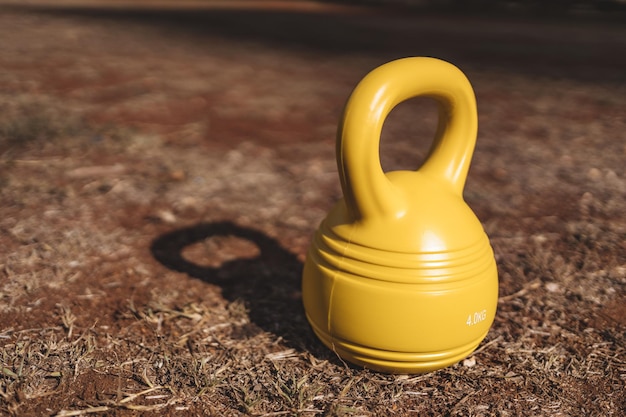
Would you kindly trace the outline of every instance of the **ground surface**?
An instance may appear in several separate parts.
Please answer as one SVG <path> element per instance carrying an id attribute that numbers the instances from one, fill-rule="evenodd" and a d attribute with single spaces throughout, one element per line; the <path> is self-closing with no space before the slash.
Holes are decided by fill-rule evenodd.
<path id="1" fill-rule="evenodd" d="M 513 18 L 375 14 L 335 9 L 283 10 L 277 1 L 265 7 L 224 10 L 193 6 L 177 8 L 0 8 L 0 415 L 116 415 L 487 416 L 620 416 L 626 413 L 626 114 L 626 28 L 614 22 L 579 18 L 553 21 Z M 299 291 L 302 262 L 313 231 L 340 193 L 334 158 L 334 133 L 344 102 L 359 78 L 376 66 L 396 57 L 434 55 L 459 65 L 473 82 L 479 106 L 480 132 L 464 197 L 483 223 L 494 247 L 500 274 L 500 296 L 495 324 L 475 354 L 458 365 L 425 375 L 385 375 L 348 366 L 317 341 L 304 319 Z M 381 153 L 384 169 L 416 168 L 427 150 L 436 124 L 435 107 L 427 101 L 411 100 L 393 111 L 384 127 Z"/>

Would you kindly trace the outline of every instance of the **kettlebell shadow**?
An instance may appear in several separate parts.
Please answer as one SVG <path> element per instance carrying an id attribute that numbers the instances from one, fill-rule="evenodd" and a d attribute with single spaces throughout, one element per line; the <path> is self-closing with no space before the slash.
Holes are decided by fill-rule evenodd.
<path id="1" fill-rule="evenodd" d="M 280 337 L 291 347 L 299 350 L 320 351 L 321 349 L 306 319 L 302 305 L 300 288 L 303 265 L 294 254 L 282 247 L 276 240 L 257 230 L 237 225 L 231 222 L 218 222 L 214 223 L 202 223 L 169 232 L 156 238 L 151 245 L 151 252 L 155 259 L 171 270 L 184 273 L 203 282 L 219 286 L 224 297 L 230 301 L 242 300 L 248 309 L 250 321 L 259 327 Z M 203 266 L 185 258 L 182 252 L 188 247 L 212 237 L 233 237 L 250 242 L 258 248 L 258 255 L 252 258 L 241 258 L 227 261 L 216 267 Z"/>

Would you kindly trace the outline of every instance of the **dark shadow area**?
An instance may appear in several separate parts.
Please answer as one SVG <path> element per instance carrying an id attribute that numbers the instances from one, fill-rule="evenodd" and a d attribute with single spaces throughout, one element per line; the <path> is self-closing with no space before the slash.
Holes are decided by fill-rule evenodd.
<path id="1" fill-rule="evenodd" d="M 622 12 L 626 10 L 626 4 L 620 0 L 489 0 L 319 0 L 329 3 L 376 6 L 377 7 L 394 7 L 407 11 L 422 10 L 436 10 L 453 11 L 465 13 L 496 13 L 501 14 L 522 13 L 537 16 L 596 16 L 609 12 Z"/>
<path id="2" fill-rule="evenodd" d="M 151 251 L 154 257 L 167 268 L 220 287 L 224 297 L 230 301 L 242 300 L 249 310 L 250 320 L 259 327 L 280 337 L 292 347 L 313 352 L 317 351 L 324 352 L 323 347 L 316 339 L 305 317 L 300 294 L 300 288 L 302 265 L 293 254 L 281 247 L 279 243 L 261 232 L 228 222 L 204 223 L 166 233 L 153 241 Z M 196 264 L 183 256 L 183 250 L 192 245 L 206 240 L 212 237 L 233 237 L 248 241 L 256 246 L 260 252 L 258 256 L 250 259 L 235 259 L 224 263 L 217 267 L 209 267 Z"/>
<path id="3" fill-rule="evenodd" d="M 626 55 L 620 53 L 626 46 L 623 14 L 616 15 L 609 13 L 587 17 L 573 16 L 543 17 L 521 13 L 461 13 L 455 8 L 399 12 L 392 8 L 376 8 L 364 12 L 362 8 L 340 12 L 306 11 L 272 9 L 178 9 L 138 8 L 126 7 L 122 9 L 67 7 L 27 8 L 34 11 L 101 21 L 112 20 L 119 23 L 150 25 L 157 29 L 159 36 L 181 37 L 181 41 L 202 45 L 209 38 L 218 38 L 239 40 L 276 47 L 293 49 L 297 52 L 321 53 L 328 59 L 338 56 L 364 55 L 384 61 L 406 56 L 434 56 L 451 61 L 464 68 L 480 68 L 561 79 L 579 79 L 604 83 L 624 82 L 626 78 Z"/>

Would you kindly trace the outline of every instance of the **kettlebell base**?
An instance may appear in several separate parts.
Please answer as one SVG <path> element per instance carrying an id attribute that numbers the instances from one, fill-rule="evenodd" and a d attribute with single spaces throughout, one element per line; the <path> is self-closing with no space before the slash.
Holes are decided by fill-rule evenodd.
<path id="1" fill-rule="evenodd" d="M 435 352 L 403 352 L 384 350 L 363 346 L 333 337 L 310 322 L 315 333 L 322 342 L 342 359 L 359 366 L 381 372 L 396 374 L 417 374 L 430 372 L 450 366 L 469 356 L 487 335 L 488 330 L 479 337 L 464 345 L 443 351 Z"/>

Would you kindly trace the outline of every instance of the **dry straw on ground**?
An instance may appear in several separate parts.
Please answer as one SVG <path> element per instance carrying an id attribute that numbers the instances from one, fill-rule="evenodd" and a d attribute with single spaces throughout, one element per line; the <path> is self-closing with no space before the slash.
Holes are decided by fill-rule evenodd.
<path id="1" fill-rule="evenodd" d="M 626 138 L 624 58 L 616 56 L 626 38 L 623 27 L 592 23 L 496 21 L 457 17 L 314 15 L 299 13 L 98 11 L 73 9 L 5 9 L 0 17 L 0 414 L 26 416 L 141 415 L 292 416 L 621 416 L 626 411 L 626 243 Z M 355 82 L 377 64 L 404 55 L 436 55 L 456 61 L 474 83 L 479 105 L 481 131 L 465 195 L 491 237 L 500 270 L 500 297 L 497 318 L 487 338 L 470 358 L 454 366 L 425 375 L 385 375 L 349 366 L 315 340 L 303 316 L 299 290 L 300 270 L 311 233 L 340 192 L 335 170 L 333 136 L 341 108 Z M 415 167 L 424 154 L 436 119 L 431 104 L 418 100 L 394 109 L 383 134 L 383 165 L 389 169 Z"/>

